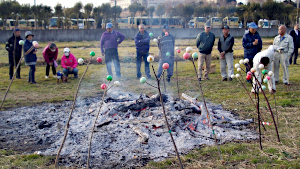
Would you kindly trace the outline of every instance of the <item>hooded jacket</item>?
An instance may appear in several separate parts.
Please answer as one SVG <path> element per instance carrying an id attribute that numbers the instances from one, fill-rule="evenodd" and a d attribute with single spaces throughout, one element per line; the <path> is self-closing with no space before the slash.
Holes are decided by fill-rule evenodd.
<path id="1" fill-rule="evenodd" d="M 73 68 L 73 69 L 77 67 L 78 63 L 75 57 L 71 52 L 69 55 L 69 57 L 67 57 L 63 54 L 62 58 L 61 59 L 61 64 L 63 68 L 67 69 L 68 67 L 69 66 Z"/>
<path id="2" fill-rule="evenodd" d="M 15 36 L 13 32 L 13 35 L 8 39 L 6 43 L 6 47 L 5 47 L 7 51 L 8 51 L 10 56 L 13 56 L 14 46 Z M 21 57 L 22 45 L 19 45 L 19 41 L 22 40 L 23 40 L 20 36 L 18 37 L 16 37 L 16 55 L 17 57 Z"/>
<path id="3" fill-rule="evenodd" d="M 107 31 L 104 32 L 101 37 L 100 44 L 101 52 L 104 53 L 104 48 L 105 50 L 108 49 L 113 48 L 117 49 L 118 48 L 118 44 L 120 44 L 125 38 L 125 36 L 121 33 L 117 31 L 113 30 L 112 33 L 110 33 Z"/>
<path id="4" fill-rule="evenodd" d="M 25 56 L 25 61 L 26 65 L 35 65 L 37 60 L 37 58 L 36 54 L 32 53 L 37 49 L 33 47 L 33 50 L 26 55 Z M 24 47 L 24 54 L 33 46 L 32 42 L 31 42 L 27 40 L 25 40 Z"/>
<path id="5" fill-rule="evenodd" d="M 135 43 L 137 52 L 149 52 L 150 46 L 150 37 L 148 32 L 146 31 L 145 30 L 143 36 L 140 32 L 136 34 L 135 39 Z"/>
<path id="6" fill-rule="evenodd" d="M 262 50 L 262 41 L 260 36 L 258 32 L 255 32 L 254 36 L 250 31 L 247 31 L 244 35 L 243 37 L 242 44 L 244 48 L 244 58 L 253 59 L 256 54 Z M 258 43 L 257 45 L 253 45 L 253 42 L 256 40 L 254 39 L 258 39 Z"/>
<path id="7" fill-rule="evenodd" d="M 56 51 L 54 52 L 51 51 L 50 46 L 51 43 L 50 43 L 44 48 L 43 52 L 43 56 L 45 60 L 45 62 L 49 64 L 51 62 L 53 62 L 53 60 L 57 60 L 58 53 L 58 49 L 56 46 Z"/>

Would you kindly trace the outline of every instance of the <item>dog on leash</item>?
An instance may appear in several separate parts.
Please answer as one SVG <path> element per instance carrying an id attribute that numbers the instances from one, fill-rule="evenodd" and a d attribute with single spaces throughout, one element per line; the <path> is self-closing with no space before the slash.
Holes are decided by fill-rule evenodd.
<path id="1" fill-rule="evenodd" d="M 69 78 L 63 75 L 59 76 L 57 76 L 57 82 L 58 84 L 60 79 L 62 83 L 67 83 L 68 79 Z"/>

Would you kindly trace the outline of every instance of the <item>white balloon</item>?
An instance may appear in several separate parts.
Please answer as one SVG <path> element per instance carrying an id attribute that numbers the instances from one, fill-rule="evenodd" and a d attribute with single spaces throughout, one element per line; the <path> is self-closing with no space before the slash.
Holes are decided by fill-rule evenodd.
<path id="1" fill-rule="evenodd" d="M 118 87 L 121 85 L 119 81 L 115 81 L 114 84 L 117 88 Z"/>
<path id="2" fill-rule="evenodd" d="M 175 47 L 176 52 L 179 48 L 180 47 Z"/>
<path id="3" fill-rule="evenodd" d="M 157 39 L 155 38 L 154 37 L 153 42 L 157 42 Z"/>
<path id="4" fill-rule="evenodd" d="M 241 68 L 237 68 L 237 71 L 240 72 L 241 70 Z"/>
<path id="5" fill-rule="evenodd" d="M 79 64 L 83 64 L 84 62 L 85 61 L 81 58 L 79 58 L 78 61 Z"/>
<path id="6" fill-rule="evenodd" d="M 259 68 L 262 69 L 264 68 L 264 65 L 263 64 L 259 64 Z"/>
<path id="7" fill-rule="evenodd" d="M 231 76 L 232 79 L 236 77 L 235 76 L 234 74 L 232 75 Z"/>
<path id="8" fill-rule="evenodd" d="M 251 68 L 250 70 L 252 73 L 256 72 L 256 69 L 255 68 Z"/>
<path id="9" fill-rule="evenodd" d="M 238 78 L 240 77 L 240 74 L 237 74 L 235 75 L 237 79 Z"/>
<path id="10" fill-rule="evenodd" d="M 186 50 L 187 53 L 189 53 L 193 50 L 192 49 L 191 47 L 187 47 Z"/>
<path id="11" fill-rule="evenodd" d="M 244 63 L 248 63 L 249 61 L 249 59 L 247 57 L 245 60 L 244 58 Z"/>
<path id="12" fill-rule="evenodd" d="M 269 76 L 273 76 L 275 74 L 271 71 L 269 71 L 268 74 Z"/>
<path id="13" fill-rule="evenodd" d="M 239 62 L 241 65 L 244 64 L 244 60 L 242 58 Z"/>
<path id="14" fill-rule="evenodd" d="M 240 64 L 236 63 L 238 64 L 235 64 L 235 68 L 240 68 Z"/>
<path id="15" fill-rule="evenodd" d="M 147 61 L 150 63 L 154 61 L 154 57 L 151 55 L 150 54 L 147 58 Z"/>

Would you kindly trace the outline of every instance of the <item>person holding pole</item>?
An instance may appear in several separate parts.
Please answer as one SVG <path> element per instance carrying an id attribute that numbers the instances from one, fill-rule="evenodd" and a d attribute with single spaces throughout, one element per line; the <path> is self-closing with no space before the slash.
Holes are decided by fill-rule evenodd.
<path id="1" fill-rule="evenodd" d="M 227 26 L 223 26 L 222 30 L 223 34 L 224 35 L 219 38 L 218 47 L 218 49 L 220 53 L 220 63 L 221 71 L 222 81 L 227 81 L 227 73 L 228 73 L 229 82 L 230 81 L 232 81 L 231 75 L 235 74 L 234 73 L 233 62 L 233 50 L 232 48 L 234 44 L 234 37 L 229 34 L 230 28 Z M 228 68 L 228 71 L 226 74 L 226 64 Z"/>
<path id="2" fill-rule="evenodd" d="M 25 36 L 26 40 L 24 46 L 24 53 L 28 52 L 27 56 L 26 54 L 25 57 L 25 64 L 30 67 L 29 76 L 29 78 L 28 82 L 32 84 L 36 84 L 35 79 L 35 73 L 36 67 L 35 67 L 37 59 L 36 53 L 37 51 L 38 50 L 33 47 L 33 43 L 32 41 L 34 36 L 31 31 L 27 31 L 26 33 L 25 31 Z"/>
<path id="3" fill-rule="evenodd" d="M 274 45 L 279 47 L 281 52 L 275 52 L 274 59 L 273 71 L 274 73 L 275 83 L 278 83 L 279 81 L 279 72 L 280 64 L 282 65 L 283 71 L 283 83 L 286 85 L 290 84 L 289 83 L 289 73 L 288 69 L 289 63 L 289 58 L 294 51 L 294 45 L 292 36 L 288 35 L 286 32 L 286 26 L 283 25 L 278 28 L 278 33 L 279 35 L 274 38 L 273 45 Z"/>
<path id="4" fill-rule="evenodd" d="M 9 65 L 9 70 L 10 80 L 11 80 L 14 73 L 14 67 L 18 64 L 21 57 L 22 49 L 22 45 L 19 45 L 19 41 L 22 40 L 23 40 L 20 36 L 20 32 L 19 28 L 15 28 L 14 31 L 13 35 L 7 40 L 6 45 L 6 50 L 8 51 Z M 20 65 L 17 69 L 16 79 L 21 79 L 20 72 Z"/>
<path id="5" fill-rule="evenodd" d="M 161 66 L 165 63 L 167 63 L 169 64 L 169 68 L 167 70 L 167 75 L 166 79 L 169 84 L 171 78 L 173 75 L 174 62 L 174 58 L 175 52 L 174 54 L 175 44 L 175 37 L 171 34 L 169 32 L 169 25 L 165 25 L 167 24 L 163 25 L 162 35 L 157 38 L 158 42 L 159 53 L 160 57 L 158 70 L 157 75 L 157 76 L 159 79 L 163 72 L 163 67 Z"/>
<path id="6" fill-rule="evenodd" d="M 137 77 L 138 79 L 142 76 L 140 68 L 141 68 L 142 60 L 144 61 L 145 65 L 145 73 L 148 79 L 150 79 L 151 78 L 149 66 L 149 62 L 147 60 L 148 54 L 149 56 L 150 42 L 150 38 L 149 33 L 145 30 L 145 26 L 142 24 L 140 25 L 139 26 L 139 32 L 136 34 L 135 39 L 136 51 L 137 55 L 136 60 L 137 73 Z"/>

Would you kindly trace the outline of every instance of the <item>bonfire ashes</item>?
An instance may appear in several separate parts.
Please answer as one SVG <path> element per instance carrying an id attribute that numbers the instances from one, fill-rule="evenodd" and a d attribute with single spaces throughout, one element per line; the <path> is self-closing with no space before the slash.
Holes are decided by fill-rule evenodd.
<path id="1" fill-rule="evenodd" d="M 109 94 L 110 97 L 106 98 L 102 108 L 92 142 L 91 153 L 91 167 L 96 168 L 118 168 L 143 166 L 150 160 L 156 161 L 175 156 L 175 152 L 166 126 L 164 120 L 159 96 L 155 95 L 151 97 L 145 95 L 117 94 Z M 25 107 L 19 108 L 9 111 L 0 112 L 0 148 L 7 148 L 24 151 L 31 153 L 34 151 L 41 151 L 43 155 L 56 155 L 63 138 L 65 125 L 67 121 L 72 102 L 65 102 L 61 104 L 44 104 L 34 107 Z M 171 97 L 164 96 L 163 98 L 168 119 L 178 150 L 180 154 L 185 154 L 194 148 L 203 145 L 214 145 L 214 141 L 205 111 L 185 100 L 174 101 Z M 86 165 L 88 150 L 88 144 L 92 125 L 99 107 L 101 98 L 80 99 L 79 97 L 70 123 L 70 127 L 66 141 L 61 153 L 60 165 L 81 167 Z M 222 106 L 208 104 L 209 109 L 219 144 L 232 140 L 258 139 L 257 133 L 246 128 L 246 126 L 253 120 L 238 120 L 230 112 L 222 110 Z"/>

